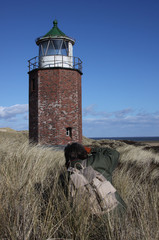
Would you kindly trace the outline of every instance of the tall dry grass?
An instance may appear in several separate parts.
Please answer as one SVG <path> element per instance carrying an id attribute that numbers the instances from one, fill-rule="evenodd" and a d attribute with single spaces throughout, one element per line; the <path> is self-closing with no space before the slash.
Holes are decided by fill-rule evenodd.
<path id="1" fill-rule="evenodd" d="M 113 177 L 113 182 L 115 186 L 127 205 L 127 211 L 123 216 L 118 216 L 112 213 L 104 216 L 91 216 L 89 206 L 85 201 L 80 203 L 78 207 L 72 208 L 69 199 L 67 199 L 58 177 L 63 176 L 64 182 L 68 183 L 65 173 L 63 151 L 56 151 L 50 148 L 46 148 L 28 144 L 28 137 L 26 133 L 13 133 L 8 135 L 0 132 L 0 239 L 24 240 L 59 239 L 80 239 L 85 240 L 89 239 L 128 240 L 134 240 L 138 239 L 145 240 L 159 240 L 159 203 L 158 199 L 159 159 L 159 155 L 152 152 L 144 150 L 144 146 L 137 147 L 116 141 L 103 141 L 97 142 L 86 139 L 83 140 L 85 144 L 112 147 L 117 149 L 121 155 L 119 167 L 115 171 Z"/>

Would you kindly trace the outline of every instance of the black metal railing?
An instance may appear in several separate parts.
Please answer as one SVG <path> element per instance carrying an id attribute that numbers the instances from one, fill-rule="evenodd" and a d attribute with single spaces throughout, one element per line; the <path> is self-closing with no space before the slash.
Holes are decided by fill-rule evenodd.
<path id="1" fill-rule="evenodd" d="M 28 59 L 29 66 L 28 64 L 29 70 L 30 71 L 31 71 L 35 69 L 42 68 L 59 67 L 70 68 L 78 70 L 82 73 L 82 62 L 79 57 L 74 57 L 59 55 L 54 55 L 50 56 L 50 55 L 48 56 L 43 56 L 41 57 L 37 56 L 29 60 Z M 48 61 L 47 58 L 47 57 L 49 57 Z"/>

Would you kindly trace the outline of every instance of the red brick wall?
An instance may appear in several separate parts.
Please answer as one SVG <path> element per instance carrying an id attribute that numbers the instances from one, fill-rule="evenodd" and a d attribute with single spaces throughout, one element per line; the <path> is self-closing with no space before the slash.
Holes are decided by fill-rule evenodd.
<path id="1" fill-rule="evenodd" d="M 29 134 L 30 138 L 37 142 L 41 144 L 56 145 L 64 145 L 70 142 L 82 142 L 82 122 L 81 89 L 81 75 L 78 70 L 59 68 L 52 68 L 50 69 L 39 69 L 29 72 L 29 80 L 30 84 L 29 91 Z M 72 137 L 66 135 L 66 128 L 72 128 Z M 35 90 L 31 89 L 33 84 L 31 79 L 37 79 L 33 81 Z"/>

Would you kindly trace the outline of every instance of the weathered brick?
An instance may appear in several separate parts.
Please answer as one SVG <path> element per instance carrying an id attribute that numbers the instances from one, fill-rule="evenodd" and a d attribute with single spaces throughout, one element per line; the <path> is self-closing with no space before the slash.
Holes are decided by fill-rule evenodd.
<path id="1" fill-rule="evenodd" d="M 29 139 L 40 144 L 55 145 L 65 145 L 72 142 L 82 142 L 82 117 L 81 94 L 81 73 L 77 70 L 72 69 L 56 68 L 46 68 L 42 69 L 36 69 L 29 72 Z M 72 137 L 66 135 L 66 128 L 72 128 Z"/>

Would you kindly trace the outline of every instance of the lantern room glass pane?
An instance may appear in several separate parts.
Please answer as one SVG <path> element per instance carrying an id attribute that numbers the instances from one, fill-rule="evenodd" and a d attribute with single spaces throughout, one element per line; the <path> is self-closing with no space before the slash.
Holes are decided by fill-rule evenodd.
<path id="1" fill-rule="evenodd" d="M 43 42 L 42 44 L 44 55 L 46 55 L 46 53 L 48 42 Z"/>
<path id="2" fill-rule="evenodd" d="M 40 43 L 39 48 L 39 56 L 43 56 L 42 47 Z"/>
<path id="3" fill-rule="evenodd" d="M 59 55 L 68 56 L 68 41 L 64 41 L 63 39 L 57 39 L 55 40 L 51 40 L 43 42 L 39 44 L 39 56 L 44 56 Z"/>
<path id="4" fill-rule="evenodd" d="M 57 56 L 58 55 L 59 55 L 63 54 L 61 52 L 61 48 L 63 40 L 53 40 L 53 44 L 56 51 Z"/>
<path id="5" fill-rule="evenodd" d="M 67 56 L 68 54 L 68 42 L 66 42 L 64 41 L 62 45 L 62 50 L 61 48 L 62 55 L 63 55 Z"/>
<path id="6" fill-rule="evenodd" d="M 56 50 L 55 49 L 52 41 L 49 42 L 48 50 L 46 55 L 56 55 Z"/>

